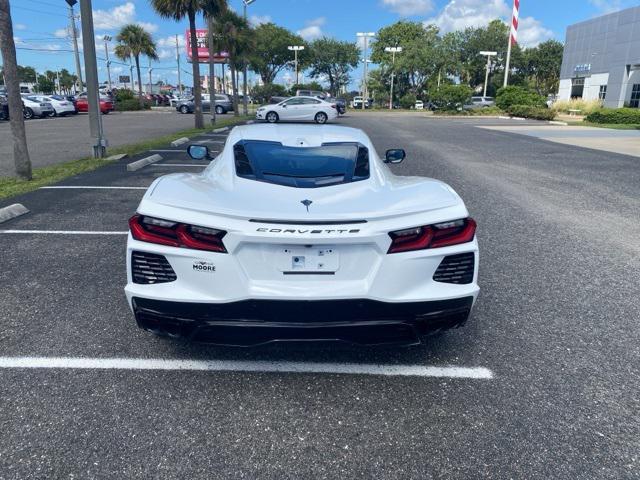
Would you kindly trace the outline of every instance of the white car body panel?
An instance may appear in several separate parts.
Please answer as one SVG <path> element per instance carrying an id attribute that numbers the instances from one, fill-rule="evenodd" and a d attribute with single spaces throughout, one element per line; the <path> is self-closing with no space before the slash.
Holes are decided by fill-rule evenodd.
<path id="1" fill-rule="evenodd" d="M 395 176 L 379 158 L 372 143 L 362 131 L 347 127 L 255 124 L 233 128 L 223 150 L 201 174 L 179 173 L 160 177 L 148 189 L 137 210 L 137 214 L 227 231 L 223 239 L 227 254 L 165 246 L 136 240 L 129 234 L 127 246 L 128 281 L 125 291 L 131 307 L 133 297 L 167 301 L 217 304 L 247 300 L 315 300 L 366 299 L 392 303 L 437 301 L 477 296 L 478 246 L 476 239 L 460 245 L 391 254 L 387 254 L 391 241 L 389 232 L 466 218 L 469 214 L 460 197 L 445 183 L 429 178 Z M 233 146 L 242 139 L 279 141 L 284 145 L 302 147 L 319 146 L 327 142 L 358 142 L 369 150 L 370 178 L 355 182 L 316 188 L 297 188 L 241 178 L 235 174 Z M 177 275 L 177 281 L 150 285 L 132 283 L 131 255 L 134 250 L 164 255 Z M 466 284 L 439 283 L 433 280 L 434 273 L 445 256 L 468 252 L 475 253 L 473 282 Z M 316 260 L 320 250 L 332 250 L 327 263 L 331 275 L 282 275 L 288 259 L 285 250 Z M 216 267 L 213 273 L 193 270 L 200 261 Z M 313 201 L 307 210 L 301 201 L 306 199 Z M 332 222 L 328 226 L 317 222 Z"/>
<path id="2" fill-rule="evenodd" d="M 50 103 L 54 110 L 57 115 L 62 115 L 75 113 L 75 108 L 72 102 L 65 100 L 57 100 L 49 96 L 34 96 L 41 102 L 46 102 Z"/>
<path id="3" fill-rule="evenodd" d="M 319 112 L 326 113 L 328 122 L 334 120 L 338 117 L 338 112 L 334 104 L 325 101 L 316 97 L 297 96 L 291 97 L 279 103 L 272 105 L 268 105 L 258 108 L 256 114 L 256 118 L 260 120 L 265 120 L 270 112 L 274 112 L 278 115 L 279 121 L 306 121 L 313 122 Z M 297 104 L 300 102 L 310 102 L 308 103 Z"/>

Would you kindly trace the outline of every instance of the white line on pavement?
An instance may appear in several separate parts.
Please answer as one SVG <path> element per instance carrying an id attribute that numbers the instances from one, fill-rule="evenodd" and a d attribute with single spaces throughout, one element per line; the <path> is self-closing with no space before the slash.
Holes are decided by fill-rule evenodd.
<path id="1" fill-rule="evenodd" d="M 200 144 L 213 143 L 220 144 L 224 144 L 225 142 L 226 141 L 214 140 L 201 140 L 194 143 Z"/>
<path id="2" fill-rule="evenodd" d="M 44 187 L 40 187 L 40 189 L 120 189 L 125 190 L 129 189 L 134 190 L 145 190 L 149 188 L 147 187 L 125 186 L 46 186 Z"/>
<path id="3" fill-rule="evenodd" d="M 53 369 L 89 369 L 112 370 L 153 370 L 176 371 L 204 371 L 215 372 L 220 371 L 274 373 L 310 373 L 397 376 L 479 379 L 493 379 L 492 371 L 483 367 L 428 366 L 418 365 L 388 365 L 345 363 L 330 363 L 274 361 L 190 360 L 149 359 L 137 358 L 92 358 L 70 357 L 0 357 L 0 368 Z"/>
<path id="4" fill-rule="evenodd" d="M 129 233 L 126 231 L 122 232 L 112 231 L 73 231 L 51 230 L 0 230 L 0 234 L 48 234 L 71 235 L 126 235 Z"/>
<path id="5" fill-rule="evenodd" d="M 186 150 L 182 149 L 152 149 L 154 150 L 149 150 L 149 152 L 153 152 L 176 153 L 185 153 L 186 155 Z"/>
<path id="6" fill-rule="evenodd" d="M 161 167 L 205 167 L 209 165 L 207 164 L 156 164 L 152 166 Z"/>

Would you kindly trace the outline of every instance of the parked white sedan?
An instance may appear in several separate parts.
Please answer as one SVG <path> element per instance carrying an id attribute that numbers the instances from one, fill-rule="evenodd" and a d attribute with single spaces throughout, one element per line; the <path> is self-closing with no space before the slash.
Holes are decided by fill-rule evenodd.
<path id="1" fill-rule="evenodd" d="M 339 117 L 336 104 L 325 101 L 315 97 L 299 96 L 295 96 L 282 101 L 276 104 L 263 106 L 257 109 L 256 118 L 260 120 L 265 120 L 270 123 L 275 123 L 281 121 L 314 121 L 319 124 L 324 124 Z"/>
<path id="2" fill-rule="evenodd" d="M 32 95 L 28 97 L 31 99 L 34 98 L 39 102 L 46 102 L 50 103 L 54 110 L 54 116 L 63 116 L 75 113 L 75 107 L 72 102 L 61 96 L 57 95 Z"/>

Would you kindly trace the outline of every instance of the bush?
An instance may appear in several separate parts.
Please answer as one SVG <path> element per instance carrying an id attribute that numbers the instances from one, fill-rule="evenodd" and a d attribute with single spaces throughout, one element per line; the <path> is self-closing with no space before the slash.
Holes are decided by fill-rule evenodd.
<path id="1" fill-rule="evenodd" d="M 617 109 L 603 108 L 590 113 L 585 119 L 586 121 L 594 123 L 607 124 L 640 124 L 640 109 L 630 108 L 621 108 Z"/>
<path id="2" fill-rule="evenodd" d="M 268 102 L 271 97 L 276 96 L 289 96 L 284 86 L 276 84 L 264 84 L 266 85 L 258 86 L 254 87 L 251 92 L 251 96 L 259 103 L 263 104 Z"/>
<path id="3" fill-rule="evenodd" d="M 438 89 L 431 93 L 431 102 L 438 108 L 444 110 L 456 110 L 464 105 L 469 103 L 473 92 L 471 88 L 465 85 L 443 85 Z"/>
<path id="4" fill-rule="evenodd" d="M 555 112 L 570 113 L 569 110 L 580 110 L 580 114 L 587 115 L 602 108 L 602 101 L 596 100 L 570 99 L 572 100 L 566 100 L 556 101 L 551 107 Z"/>
<path id="5" fill-rule="evenodd" d="M 116 101 L 120 101 L 129 100 L 135 98 L 133 91 L 128 89 L 117 89 L 115 97 Z"/>
<path id="6" fill-rule="evenodd" d="M 407 93 L 399 99 L 399 103 L 401 107 L 401 108 L 408 109 L 414 108 L 417 98 L 415 94 L 411 93 Z"/>
<path id="7" fill-rule="evenodd" d="M 545 98 L 536 93 L 519 86 L 507 86 L 499 89 L 496 96 L 496 105 L 503 110 L 507 111 L 512 106 L 528 106 L 541 108 L 546 107 Z"/>
<path id="8" fill-rule="evenodd" d="M 148 110 L 152 107 L 148 101 L 144 101 L 142 107 L 137 98 L 132 98 L 120 101 L 116 101 L 114 106 L 116 111 L 129 111 Z"/>
<path id="9" fill-rule="evenodd" d="M 546 108 L 542 108 L 534 106 L 524 105 L 512 105 L 506 110 L 510 115 L 516 117 L 522 117 L 531 119 L 542 120 L 553 120 L 555 117 L 555 113 L 553 110 Z"/>

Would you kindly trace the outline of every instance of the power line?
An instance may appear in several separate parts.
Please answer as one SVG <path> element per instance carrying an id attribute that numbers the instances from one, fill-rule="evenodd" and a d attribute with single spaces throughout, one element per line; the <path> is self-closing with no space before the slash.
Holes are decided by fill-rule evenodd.
<path id="1" fill-rule="evenodd" d="M 55 53 L 61 52 L 59 53 L 73 52 L 73 50 L 61 49 L 48 49 L 44 48 L 22 47 L 16 47 L 16 50 L 38 51 L 44 52 Z"/>

